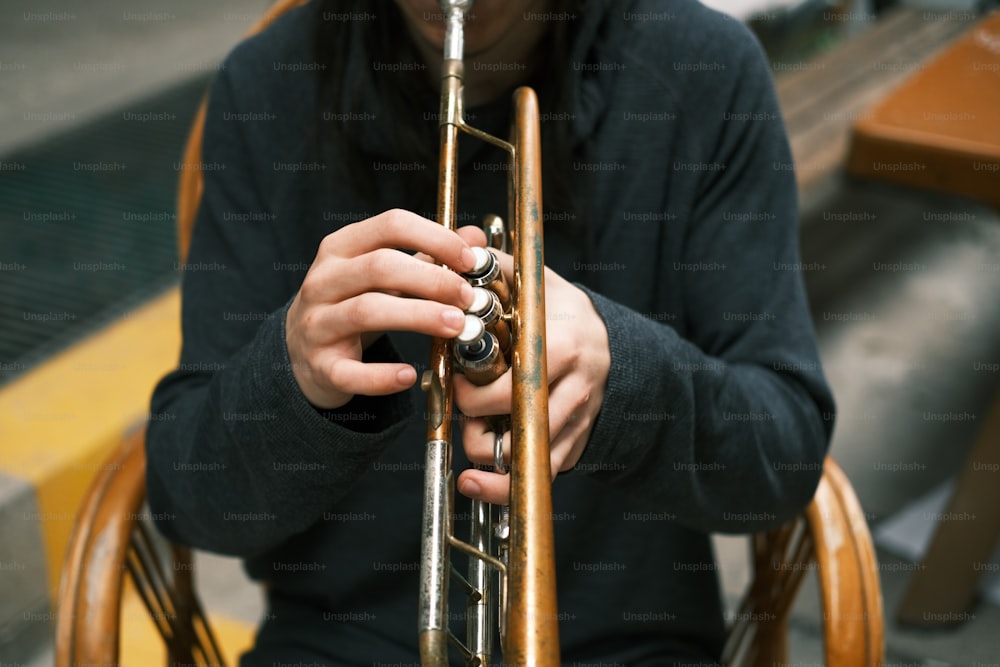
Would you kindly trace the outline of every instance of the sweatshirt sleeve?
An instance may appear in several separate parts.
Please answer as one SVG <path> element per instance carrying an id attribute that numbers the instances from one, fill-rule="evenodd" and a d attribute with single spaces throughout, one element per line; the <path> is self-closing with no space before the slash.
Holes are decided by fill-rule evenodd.
<path id="1" fill-rule="evenodd" d="M 592 301 L 607 326 L 612 361 L 603 406 L 577 469 L 625 489 L 689 526 L 703 531 L 750 532 L 778 525 L 800 511 L 810 500 L 818 483 L 833 424 L 833 400 L 822 373 L 800 271 L 796 187 L 789 148 L 766 61 L 751 36 L 739 34 L 725 46 L 736 54 L 715 61 L 736 64 L 712 91 L 707 113 L 694 114 L 704 136 L 714 139 L 687 157 L 708 165 L 698 178 L 696 194 L 685 229 L 680 261 L 657 272 L 668 290 L 682 290 L 683 327 L 653 321 L 612 300 L 591 292 Z"/>
<path id="2" fill-rule="evenodd" d="M 281 261 L 275 219 L 266 205 L 264 171 L 255 164 L 271 162 L 260 139 L 267 131 L 251 119 L 269 115 L 252 96 L 241 95 L 241 108 L 236 108 L 230 67 L 221 72 L 211 88 L 203 146 L 204 191 L 182 280 L 182 349 L 179 367 L 162 380 L 154 392 L 147 442 L 147 483 L 150 508 L 164 534 L 175 541 L 218 552 L 247 557 L 263 551 L 306 529 L 339 499 L 401 429 L 410 406 L 404 394 L 386 397 L 357 397 L 338 410 L 321 412 L 307 402 L 294 380 L 286 348 L 284 327 L 287 306 L 297 288 L 277 273 Z M 365 361 L 397 361 L 398 356 L 385 336 L 365 351 Z"/>

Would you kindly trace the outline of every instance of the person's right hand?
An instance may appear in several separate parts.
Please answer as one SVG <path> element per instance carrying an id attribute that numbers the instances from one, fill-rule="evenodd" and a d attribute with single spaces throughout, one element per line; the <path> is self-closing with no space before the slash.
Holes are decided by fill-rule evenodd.
<path id="1" fill-rule="evenodd" d="M 409 388 L 416 380 L 416 370 L 408 364 L 362 363 L 362 350 L 386 331 L 411 331 L 444 338 L 454 337 L 464 326 L 464 309 L 472 304 L 473 290 L 458 272 L 472 270 L 475 260 L 468 243 L 458 234 L 406 210 L 392 210 L 344 227 L 324 238 L 298 293 L 289 307 L 286 319 L 286 342 L 294 376 L 306 399 L 317 408 L 334 409 L 343 406 L 355 395 L 386 395 Z M 427 261 L 426 257 L 408 255 L 397 248 L 415 250 L 455 270 L 451 271 Z"/>

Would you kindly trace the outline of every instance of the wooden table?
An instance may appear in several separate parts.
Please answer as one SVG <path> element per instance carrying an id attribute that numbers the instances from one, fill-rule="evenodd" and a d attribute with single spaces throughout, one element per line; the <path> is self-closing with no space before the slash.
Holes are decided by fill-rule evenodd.
<path id="1" fill-rule="evenodd" d="M 1000 10 L 980 22 L 924 67 L 917 68 L 911 77 L 855 123 L 848 166 L 852 174 L 972 197 L 1000 206 Z"/>

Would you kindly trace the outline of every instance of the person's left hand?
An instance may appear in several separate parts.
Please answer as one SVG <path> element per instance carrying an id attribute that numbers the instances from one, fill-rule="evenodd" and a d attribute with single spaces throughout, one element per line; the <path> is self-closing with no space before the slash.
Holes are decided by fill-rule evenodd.
<path id="1" fill-rule="evenodd" d="M 606 327 L 587 294 L 546 267 L 545 272 L 546 341 L 549 390 L 549 423 L 552 476 L 572 468 L 582 455 L 603 402 L 610 365 L 610 351 Z M 469 418 L 463 422 L 463 445 L 471 462 L 493 465 L 495 435 L 489 431 L 486 416 L 510 414 L 513 371 L 509 370 L 503 376 L 489 385 L 477 387 L 456 372 L 454 384 L 456 405 Z M 460 473 L 457 488 L 463 495 L 497 504 L 508 504 L 510 491 L 510 476 L 471 468 Z M 496 252 L 509 285 L 513 285 L 513 259 L 508 255 Z M 510 433 L 504 435 L 504 456 L 509 463 Z"/>

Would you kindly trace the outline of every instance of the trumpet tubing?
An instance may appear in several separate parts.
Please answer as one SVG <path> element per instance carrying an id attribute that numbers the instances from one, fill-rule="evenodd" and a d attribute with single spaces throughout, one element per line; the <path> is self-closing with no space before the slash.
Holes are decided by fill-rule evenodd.
<path id="1" fill-rule="evenodd" d="M 430 364 L 421 384 L 428 394 L 428 412 L 420 587 L 419 634 L 422 665 L 448 665 L 448 644 L 454 645 L 470 665 L 489 665 L 493 658 L 493 636 L 501 635 L 504 665 L 554 666 L 559 664 L 548 425 L 548 383 L 546 370 L 539 113 L 535 91 L 523 87 L 514 92 L 511 140 L 506 142 L 466 125 L 462 116 L 463 22 L 472 0 L 441 2 L 447 24 L 441 87 L 438 222 L 453 231 L 456 227 L 458 132 L 465 132 L 506 150 L 510 157 L 508 204 L 515 269 L 514 286 L 506 285 L 493 254 L 483 249 L 476 269 L 466 277 L 475 287 L 489 290 L 471 310 L 467 328 L 455 341 L 436 338 L 432 340 Z M 501 447 L 503 430 L 511 429 L 510 507 L 497 507 L 473 500 L 469 543 L 454 537 L 454 476 L 452 470 L 452 371 L 457 366 L 476 384 L 488 383 L 506 371 L 508 362 L 513 371 L 512 415 L 491 420 L 496 430 L 495 469 L 504 471 Z M 452 576 L 468 595 L 466 642 L 459 641 L 448 629 L 448 587 Z M 449 563 L 453 548 L 469 555 L 469 577 L 461 577 Z M 488 231 L 495 240 L 501 233 L 492 219 Z"/>

